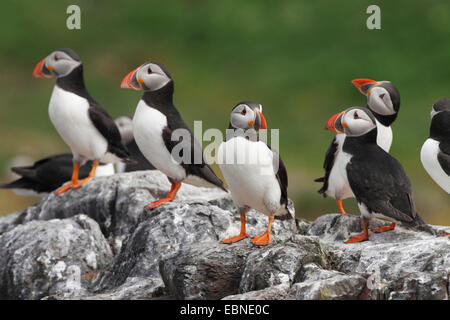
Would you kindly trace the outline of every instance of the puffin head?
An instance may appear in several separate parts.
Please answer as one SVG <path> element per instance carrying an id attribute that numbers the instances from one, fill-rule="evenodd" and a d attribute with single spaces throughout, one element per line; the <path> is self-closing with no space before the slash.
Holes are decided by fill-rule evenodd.
<path id="1" fill-rule="evenodd" d="M 373 112 L 383 116 L 391 116 L 397 114 L 399 110 L 400 106 L 400 95 L 397 89 L 391 82 L 387 81 L 376 81 L 369 79 L 353 79 L 352 82 L 354 86 L 358 88 L 361 93 L 367 96 L 367 104 L 369 109 Z"/>
<path id="2" fill-rule="evenodd" d="M 40 61 L 36 66 L 33 72 L 33 76 L 37 78 L 49 78 L 54 77 L 58 78 L 63 77 L 71 73 L 74 69 L 82 64 L 81 60 L 77 53 L 73 50 L 69 48 L 65 48 L 63 49 L 59 49 L 54 51 L 49 55 Z"/>
<path id="3" fill-rule="evenodd" d="M 450 111 L 450 98 L 440 98 L 433 104 L 431 114 L 431 118 L 432 118 L 437 114 L 444 111 Z"/>
<path id="4" fill-rule="evenodd" d="M 149 91 L 155 91 L 165 86 L 173 80 L 169 73 L 167 69 L 163 64 L 154 62 L 147 62 L 142 65 L 134 70 L 128 73 L 124 78 L 121 83 L 121 88 L 125 88 L 129 89 Z"/>
<path id="5" fill-rule="evenodd" d="M 262 105 L 254 102 L 239 102 L 233 109 L 231 113 L 230 120 L 230 124 L 229 128 L 234 129 L 242 129 L 244 130 L 253 129 L 257 132 L 264 129 L 267 129 L 267 124 L 265 119 L 262 113 Z"/>
<path id="6" fill-rule="evenodd" d="M 348 136 L 360 136 L 365 134 L 371 131 L 376 127 L 376 123 L 375 118 L 369 109 L 364 107 L 351 107 L 342 112 L 339 113 L 330 118 L 327 123 L 325 129 L 326 129 L 335 133 L 344 133 Z"/>
<path id="7" fill-rule="evenodd" d="M 123 116 L 121 116 L 115 119 L 115 122 L 118 128 L 121 135 L 122 143 L 126 145 L 128 143 L 134 139 L 132 117 L 127 115 Z"/>

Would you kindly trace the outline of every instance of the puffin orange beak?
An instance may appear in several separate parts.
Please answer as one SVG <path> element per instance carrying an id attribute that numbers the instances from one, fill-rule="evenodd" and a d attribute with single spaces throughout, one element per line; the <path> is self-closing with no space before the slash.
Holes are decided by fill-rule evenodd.
<path id="1" fill-rule="evenodd" d="M 45 78 L 45 76 L 42 72 L 42 68 L 46 59 L 47 58 L 44 58 L 37 64 L 33 72 L 33 76 L 37 78 Z"/>
<path id="2" fill-rule="evenodd" d="M 259 111 L 257 111 L 259 114 L 261 121 L 261 123 L 260 130 L 264 130 L 267 129 L 267 123 L 265 118 L 261 112 Z"/>
<path id="3" fill-rule="evenodd" d="M 136 80 L 135 74 L 139 68 L 136 68 L 136 69 L 128 73 L 123 79 L 120 86 L 122 88 L 138 90 L 141 89 L 140 84 L 142 84 L 143 83 L 139 81 L 139 79 Z M 139 83 L 137 87 L 132 84 L 136 82 L 138 82 Z"/>
<path id="4" fill-rule="evenodd" d="M 341 112 L 337 114 L 336 114 L 329 119 L 326 124 L 325 129 L 335 133 L 343 133 L 338 131 L 337 130 L 335 124 L 338 117 L 344 113 L 345 112 Z"/>
<path id="5" fill-rule="evenodd" d="M 355 79 L 351 81 L 353 82 L 352 83 L 362 94 L 366 95 L 370 95 L 370 88 L 378 82 L 370 79 Z"/>

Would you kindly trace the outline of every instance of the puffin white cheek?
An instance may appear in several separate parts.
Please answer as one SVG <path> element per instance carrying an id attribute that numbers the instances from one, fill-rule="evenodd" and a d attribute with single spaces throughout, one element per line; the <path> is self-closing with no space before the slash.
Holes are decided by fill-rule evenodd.
<path id="1" fill-rule="evenodd" d="M 382 92 L 371 93 L 368 103 L 370 108 L 371 109 L 375 112 L 382 115 L 390 115 L 395 114 L 395 109 L 394 111 L 393 105 L 388 93 Z M 379 96 L 383 95 L 381 94 L 384 94 L 383 98 Z"/>
<path id="2" fill-rule="evenodd" d="M 147 87 L 151 90 L 157 90 L 163 87 L 171 80 L 161 75 L 154 73 L 146 75 L 142 78 L 146 86 Z"/>

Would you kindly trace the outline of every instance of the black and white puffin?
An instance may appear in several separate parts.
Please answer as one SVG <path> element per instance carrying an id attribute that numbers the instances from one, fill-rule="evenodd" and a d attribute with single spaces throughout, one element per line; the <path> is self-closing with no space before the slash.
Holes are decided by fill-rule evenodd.
<path id="1" fill-rule="evenodd" d="M 388 153 L 392 143 L 392 130 L 390 126 L 396 119 L 400 106 L 400 96 L 398 91 L 394 85 L 388 81 L 376 81 L 369 79 L 355 79 L 351 81 L 363 94 L 367 96 L 367 106 L 375 116 L 378 131 L 377 144 Z M 354 196 L 349 187 L 345 178 L 340 176 L 339 171 L 335 164 L 345 160 L 342 157 L 342 149 L 345 139 L 345 134 L 338 133 L 332 141 L 330 146 L 326 152 L 323 168 L 325 169 L 325 176 L 314 180 L 317 182 L 323 182 L 323 186 L 318 192 L 325 197 L 330 196 L 336 199 L 339 208 L 342 214 L 346 213 L 343 207 L 342 200 L 349 198 Z"/>
<path id="2" fill-rule="evenodd" d="M 115 119 L 117 125 L 121 134 L 123 144 L 129 152 L 129 162 L 118 162 L 116 165 L 118 173 L 124 172 L 128 172 L 148 170 L 155 170 L 154 166 L 146 159 L 138 147 L 135 141 L 133 133 L 132 116 L 127 115 L 121 116 Z"/>
<path id="3" fill-rule="evenodd" d="M 233 131 L 231 135 L 227 133 L 227 140 L 219 146 L 217 157 L 219 166 L 230 191 L 233 200 L 241 217 L 241 230 L 240 234 L 222 241 L 222 243 L 233 243 L 248 237 L 246 230 L 246 213 L 252 208 L 268 216 L 268 226 L 266 232 L 250 239 L 256 245 L 267 245 L 270 241 L 270 232 L 273 220 L 275 216 L 286 218 L 292 217 L 293 213 L 288 207 L 288 197 L 287 193 L 288 181 L 287 171 L 279 155 L 266 144 L 258 139 L 257 132 L 261 129 L 267 129 L 266 121 L 262 113 L 262 105 L 252 102 L 240 102 L 232 109 L 229 128 Z"/>
<path id="4" fill-rule="evenodd" d="M 33 163 L 35 164 L 29 166 L 13 167 L 10 169 L 21 177 L 7 184 L 0 185 L 1 189 L 10 189 L 19 195 L 28 196 L 35 196 L 42 197 L 54 191 L 60 187 L 65 183 L 71 180 L 73 168 L 73 156 L 70 152 L 48 156 Z M 106 176 L 114 174 L 114 167 L 111 162 L 110 164 L 99 164 L 95 172 L 95 176 Z M 81 179 L 87 178 L 92 169 L 93 161 L 88 161 L 80 166 L 78 176 Z"/>
<path id="5" fill-rule="evenodd" d="M 84 83 L 82 63 L 78 55 L 70 48 L 56 50 L 39 62 L 34 69 L 33 76 L 40 78 L 57 77 L 49 105 L 49 115 L 51 121 L 62 138 L 71 149 L 73 156 L 73 172 L 71 181 L 55 191 L 55 194 L 61 194 L 72 188 L 76 189 L 92 179 L 100 162 L 108 163 L 127 158 L 129 154 L 121 141 L 121 135 L 114 121 L 100 104 L 94 100 L 88 92 Z M 93 167 L 86 178 L 79 180 L 79 168 L 86 160 L 93 160 Z"/>
<path id="6" fill-rule="evenodd" d="M 73 155 L 69 153 L 50 155 L 33 163 L 35 164 L 28 166 L 12 167 L 11 170 L 21 177 L 11 182 L 1 185 L 0 188 L 6 189 L 10 189 L 17 194 L 25 196 L 35 196 L 42 197 L 55 190 L 71 180 L 73 169 Z M 100 163 L 95 171 L 95 177 L 112 175 L 116 172 L 129 172 L 141 170 L 150 170 L 154 168 L 141 153 L 134 140 L 132 125 L 132 117 L 126 115 L 118 117 L 115 121 L 121 135 L 123 145 L 126 147 L 130 155 L 129 162 L 122 162 L 116 163 L 117 171 L 114 167 L 114 163 Z M 88 161 L 79 167 L 79 179 L 83 179 L 87 177 L 92 168 L 92 161 Z"/>
<path id="7" fill-rule="evenodd" d="M 364 241 L 369 239 L 368 225 L 371 218 L 378 217 L 394 221 L 391 225 L 370 230 L 377 233 L 395 229 L 395 221 L 400 222 L 405 226 L 434 234 L 430 227 L 421 219 L 416 210 L 412 195 L 411 183 L 400 163 L 377 144 L 377 129 L 376 118 L 368 108 L 360 107 L 352 107 L 332 117 L 326 126 L 333 131 L 347 134 L 343 145 L 342 152 L 346 161 L 340 162 L 338 166 L 342 176 L 346 178 L 352 191 L 356 198 L 363 222 L 363 233 L 352 237 L 345 243 L 352 243 Z"/>
<path id="8" fill-rule="evenodd" d="M 421 161 L 425 169 L 432 179 L 445 191 L 450 195 L 450 98 L 441 98 L 434 103 L 431 113 L 431 118 L 430 135 L 423 145 L 421 151 Z"/>
<path id="9" fill-rule="evenodd" d="M 150 203 L 145 207 L 151 210 L 166 202 L 173 200 L 183 181 L 192 184 L 207 182 L 226 191 L 221 180 L 216 176 L 214 172 L 205 161 L 200 143 L 196 139 L 192 132 L 183 120 L 173 103 L 174 82 L 166 67 L 159 63 L 147 62 L 125 76 L 121 84 L 122 88 L 138 90 L 145 90 L 137 106 L 133 119 L 133 132 L 135 140 L 142 153 L 155 168 L 159 170 L 167 176 L 172 185 L 168 195 L 164 198 Z M 188 139 L 176 138 L 177 134 L 186 135 Z M 182 153 L 177 146 L 181 142 L 186 148 L 182 148 Z M 179 151 L 176 155 L 171 153 Z M 188 149 L 188 154 L 183 153 Z"/>

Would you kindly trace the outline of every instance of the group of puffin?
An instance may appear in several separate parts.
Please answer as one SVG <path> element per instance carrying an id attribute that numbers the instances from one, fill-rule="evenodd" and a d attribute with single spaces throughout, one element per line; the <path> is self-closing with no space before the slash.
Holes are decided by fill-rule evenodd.
<path id="1" fill-rule="evenodd" d="M 60 136 L 71 149 L 72 154 L 60 154 L 45 158 L 28 167 L 12 168 L 22 178 L 0 187 L 15 189 L 27 189 L 39 192 L 53 192 L 58 195 L 81 187 L 113 163 L 119 162 L 123 171 L 157 169 L 166 175 L 171 184 L 170 190 L 165 198 L 147 204 L 145 208 L 151 210 L 174 199 L 183 182 L 193 184 L 199 181 L 226 190 L 223 184 L 205 160 L 201 146 L 173 104 L 174 81 L 164 64 L 154 62 L 146 62 L 126 75 L 119 87 L 144 91 L 133 117 L 123 116 L 114 121 L 107 112 L 88 92 L 84 82 L 82 61 L 74 50 L 66 48 L 54 51 L 36 65 L 33 75 L 39 78 L 57 78 L 49 103 L 49 117 Z M 346 243 L 365 241 L 369 238 L 369 221 L 373 216 L 395 221 L 388 225 L 370 230 L 374 232 L 383 232 L 394 229 L 396 221 L 418 230 L 435 233 L 418 215 L 413 201 L 411 184 L 400 163 L 388 153 L 393 139 L 390 125 L 396 120 L 400 106 L 400 94 L 391 82 L 357 78 L 351 82 L 367 97 L 367 107 L 351 107 L 331 117 L 326 125 L 326 129 L 336 134 L 325 156 L 325 176 L 315 180 L 324 184 L 318 193 L 335 198 L 341 213 L 346 214 L 341 200 L 355 196 L 362 218 L 363 232 L 348 239 Z M 284 219 L 294 217 L 293 207 L 288 205 L 288 177 L 286 168 L 278 153 L 258 138 L 258 133 L 268 128 L 260 103 L 245 101 L 238 103 L 232 110 L 228 129 L 233 131 L 220 145 L 217 154 L 218 163 L 241 218 L 241 230 L 239 234 L 221 242 L 233 243 L 246 238 L 246 213 L 252 208 L 268 216 L 268 227 L 264 233 L 250 238 L 253 244 L 263 246 L 270 243 L 270 231 L 274 218 Z M 422 147 L 421 160 L 426 171 L 441 188 L 450 194 L 450 99 L 444 98 L 437 101 L 432 107 L 430 136 Z M 190 153 L 175 161 L 172 152 L 178 144 L 187 142 Z M 256 155 L 257 161 L 236 161 L 244 155 Z M 184 130 L 190 140 L 173 134 L 178 128 Z"/>

